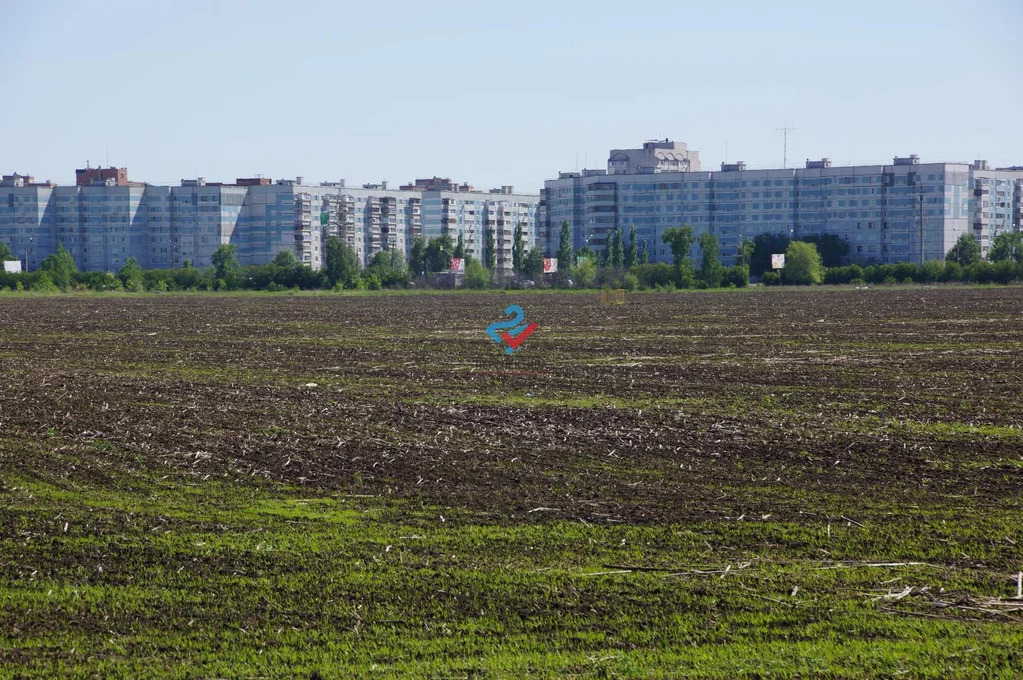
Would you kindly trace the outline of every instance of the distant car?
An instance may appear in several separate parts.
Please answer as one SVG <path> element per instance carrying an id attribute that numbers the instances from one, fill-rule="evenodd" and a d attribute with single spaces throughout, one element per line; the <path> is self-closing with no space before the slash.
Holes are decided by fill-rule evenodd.
<path id="1" fill-rule="evenodd" d="M 531 287 L 535 285 L 535 283 L 531 280 L 524 280 L 520 282 L 522 286 L 527 287 Z"/>

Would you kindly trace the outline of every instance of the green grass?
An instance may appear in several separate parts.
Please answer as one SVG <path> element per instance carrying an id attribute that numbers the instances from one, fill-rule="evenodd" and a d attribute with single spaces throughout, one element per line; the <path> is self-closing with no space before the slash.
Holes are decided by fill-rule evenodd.
<path id="1" fill-rule="evenodd" d="M 1015 551 L 1002 537 L 1020 537 L 1020 514 L 992 517 L 966 507 L 943 518 L 922 512 L 860 527 L 844 521 L 797 524 L 753 517 L 740 521 L 655 526 L 613 525 L 560 521 L 507 525 L 472 513 L 384 497 L 306 496 L 302 490 L 132 476 L 123 487 L 74 485 L 58 478 L 13 478 L 3 481 L 1 517 L 18 538 L 0 547 L 0 617 L 11 623 L 0 638 L 4 675 L 40 677 L 304 677 L 317 671 L 325 677 L 696 677 L 784 677 L 840 674 L 854 662 L 857 676 L 1014 677 L 1023 662 L 1023 630 L 1015 620 L 989 615 L 944 619 L 925 594 L 896 601 L 879 598 L 907 587 L 981 596 L 1009 596 L 1008 574 L 982 563 L 998 563 Z M 855 566 L 844 561 L 919 562 L 927 564 L 887 567 Z"/>

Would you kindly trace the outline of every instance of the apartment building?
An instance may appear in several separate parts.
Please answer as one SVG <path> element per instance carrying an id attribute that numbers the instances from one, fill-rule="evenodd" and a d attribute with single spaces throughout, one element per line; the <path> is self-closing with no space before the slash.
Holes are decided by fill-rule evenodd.
<path id="1" fill-rule="evenodd" d="M 975 233 L 986 248 L 992 233 L 1004 228 L 1019 228 L 1019 181 L 1023 176 L 1018 170 L 987 170 L 984 163 L 921 163 L 917 156 L 897 157 L 888 165 L 834 167 L 829 159 L 807 160 L 804 168 L 751 170 L 742 162 L 721 165 L 721 171 L 700 171 L 696 153 L 667 141 L 647 144 L 641 149 L 611 151 L 606 169 L 561 173 L 557 179 L 546 181 L 542 194 L 542 240 L 546 254 L 556 253 L 561 222 L 567 220 L 572 227 L 573 247 L 605 248 L 609 234 L 619 227 L 626 235 L 633 224 L 639 241 L 646 244 L 652 262 L 671 262 L 671 251 L 661 240 L 665 229 L 683 224 L 691 224 L 697 237 L 707 232 L 717 235 L 724 264 L 732 264 L 743 239 L 762 234 L 784 234 L 795 238 L 812 234 L 835 234 L 849 241 L 849 262 L 864 264 L 941 259 L 963 233 Z M 678 163 L 683 148 L 688 156 L 690 171 L 677 171 L 669 164 L 641 160 L 656 157 L 650 144 L 670 145 Z M 982 207 L 977 190 L 1000 191 L 987 199 L 998 207 Z M 699 247 L 693 246 L 692 258 L 699 258 Z"/>
<path id="2" fill-rule="evenodd" d="M 1023 197 L 1023 168 L 991 169 L 985 160 L 978 160 L 973 163 L 973 198 L 971 218 L 973 233 L 980 239 L 982 254 L 987 255 L 995 237 L 1004 232 L 1018 230 L 1023 222 L 1020 208 Z"/>
<path id="3" fill-rule="evenodd" d="M 158 186 L 129 181 L 126 168 L 88 168 L 77 170 L 75 187 L 36 182 L 29 175 L 5 175 L 0 183 L 0 238 L 31 271 L 62 244 L 72 255 L 81 270 L 117 271 L 128 257 L 135 257 L 144 268 L 181 267 L 186 260 L 198 267 L 210 266 L 213 253 L 221 244 L 237 244 L 237 259 L 244 265 L 270 263 L 280 250 L 292 249 L 302 262 L 316 269 L 322 268 L 326 238 L 335 234 L 355 249 L 363 265 L 381 250 L 406 253 L 416 236 L 435 237 L 447 234 L 456 242 L 461 234 L 469 252 L 482 259 L 486 229 L 494 229 L 499 268 L 511 269 L 511 236 L 516 224 L 522 224 L 528 248 L 536 244 L 540 196 L 515 193 L 510 185 L 486 192 L 435 178 L 394 190 L 385 183 L 346 187 L 344 182 L 307 184 L 301 176 L 294 179 L 239 178 L 232 184 L 208 182 L 203 178 L 181 180 L 180 186 Z"/>

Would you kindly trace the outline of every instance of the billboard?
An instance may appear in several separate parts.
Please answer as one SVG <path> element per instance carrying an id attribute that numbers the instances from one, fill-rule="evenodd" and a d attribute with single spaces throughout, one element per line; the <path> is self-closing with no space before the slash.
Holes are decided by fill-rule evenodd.
<path id="1" fill-rule="evenodd" d="M 543 258 L 543 273 L 556 273 L 558 270 L 558 258 Z"/>
<path id="2" fill-rule="evenodd" d="M 771 259 L 772 269 L 783 269 L 785 265 L 785 254 L 772 254 Z"/>
<path id="3" fill-rule="evenodd" d="M 14 274 L 22 272 L 21 262 L 18 260 L 12 260 L 3 262 L 4 268 L 4 272 Z"/>
<path id="4" fill-rule="evenodd" d="M 451 258 L 449 271 L 452 273 L 464 273 L 465 269 L 465 262 L 464 258 Z"/>

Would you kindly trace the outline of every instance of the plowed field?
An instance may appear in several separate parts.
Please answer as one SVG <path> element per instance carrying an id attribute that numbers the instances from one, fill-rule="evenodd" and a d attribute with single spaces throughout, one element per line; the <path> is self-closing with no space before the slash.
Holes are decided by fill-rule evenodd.
<path id="1" fill-rule="evenodd" d="M 794 677 L 1016 677 L 1023 665 L 1023 600 L 1014 600 L 1023 543 L 1023 289 L 963 287 L 630 295 L 620 306 L 583 294 L 0 296 L 0 677 Z M 509 357 L 483 331 L 515 302 L 539 328 Z"/>

